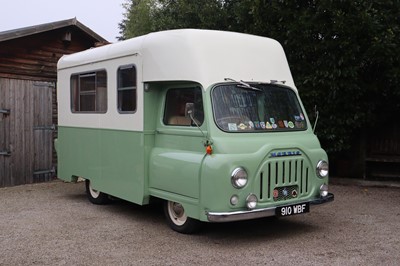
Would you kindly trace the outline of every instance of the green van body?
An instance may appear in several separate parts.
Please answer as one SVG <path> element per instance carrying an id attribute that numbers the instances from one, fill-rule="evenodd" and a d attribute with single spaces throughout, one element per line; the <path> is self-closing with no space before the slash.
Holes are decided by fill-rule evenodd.
<path id="1" fill-rule="evenodd" d="M 188 218 L 206 222 L 223 222 L 277 215 L 292 215 L 277 212 L 277 207 L 301 204 L 318 204 L 333 201 L 333 194 L 327 193 L 328 173 L 319 176 L 317 164 L 328 161 L 327 155 L 313 132 L 290 73 L 286 58 L 280 45 L 271 39 L 235 33 L 199 30 L 175 30 L 152 34 L 63 57 L 58 64 L 58 84 L 59 122 L 56 146 L 58 157 L 58 178 L 67 181 L 76 181 L 79 176 L 90 181 L 91 187 L 97 191 L 141 205 L 148 204 L 153 197 L 181 204 Z M 227 84 L 231 86 L 257 86 L 261 84 L 280 87 L 294 92 L 302 112 L 303 128 L 299 130 L 248 130 L 244 132 L 223 130 L 216 120 L 213 93 L 216 87 Z M 183 90 L 197 87 L 201 93 L 204 116 L 200 124 L 174 125 L 166 123 L 166 98 L 170 90 Z M 82 111 L 86 107 L 74 106 L 73 100 L 80 96 L 78 105 L 84 103 L 88 96 L 82 86 L 75 97 L 74 77 L 80 73 L 91 73 L 95 71 L 106 72 L 107 101 L 105 109 Z M 127 113 L 117 111 L 117 82 L 120 66 L 134 66 L 136 78 L 134 87 L 136 107 Z M 232 173 L 237 168 L 243 169 L 248 174 L 246 184 L 240 188 L 233 186 Z M 250 195 L 256 196 L 256 206 L 248 205 Z M 84 84 L 86 75 L 81 74 L 79 84 Z M 265 51 L 267 60 L 258 60 Z"/>

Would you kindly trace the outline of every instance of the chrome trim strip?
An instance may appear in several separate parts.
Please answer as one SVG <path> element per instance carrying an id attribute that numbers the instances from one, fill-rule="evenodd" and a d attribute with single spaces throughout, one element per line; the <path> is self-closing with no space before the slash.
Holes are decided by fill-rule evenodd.
<path id="1" fill-rule="evenodd" d="M 275 216 L 275 210 L 278 206 L 266 208 L 244 211 L 228 212 L 210 212 L 206 211 L 206 215 L 209 222 L 228 222 L 246 220 L 260 218 L 264 217 Z M 320 197 L 310 201 L 302 202 L 297 203 L 299 204 L 308 202 L 311 205 L 320 205 L 326 203 L 332 202 L 334 200 L 334 196 L 331 192 L 325 197 Z M 286 205 L 279 205 L 284 206 Z"/>

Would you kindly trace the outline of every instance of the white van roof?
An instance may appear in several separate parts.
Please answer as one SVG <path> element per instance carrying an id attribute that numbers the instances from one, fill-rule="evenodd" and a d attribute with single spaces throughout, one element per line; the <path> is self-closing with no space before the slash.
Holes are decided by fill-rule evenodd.
<path id="1" fill-rule="evenodd" d="M 97 48 L 91 49 L 62 57 L 58 63 L 58 70 L 136 54 L 141 56 L 143 73 L 142 82 L 163 81 L 174 81 L 181 80 L 198 82 L 205 88 L 215 83 L 224 82 L 224 78 L 230 78 L 236 80 L 263 82 L 267 82 L 271 80 L 285 81 L 287 86 L 295 87 L 285 54 L 281 45 L 273 39 L 246 34 L 222 31 L 186 29 L 157 32 Z"/>

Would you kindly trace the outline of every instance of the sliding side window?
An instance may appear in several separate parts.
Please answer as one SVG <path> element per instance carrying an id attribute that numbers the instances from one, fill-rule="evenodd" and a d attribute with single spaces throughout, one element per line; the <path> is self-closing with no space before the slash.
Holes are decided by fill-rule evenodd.
<path id="1" fill-rule="evenodd" d="M 137 89 L 136 80 L 136 71 L 135 66 L 131 65 L 123 66 L 118 69 L 118 85 L 117 89 L 118 97 L 118 111 L 121 113 L 132 113 L 136 111 L 136 87 Z"/>
<path id="2" fill-rule="evenodd" d="M 72 112 L 100 113 L 107 113 L 107 75 L 105 70 L 98 71 L 87 73 L 75 74 L 71 76 L 71 106 Z"/>

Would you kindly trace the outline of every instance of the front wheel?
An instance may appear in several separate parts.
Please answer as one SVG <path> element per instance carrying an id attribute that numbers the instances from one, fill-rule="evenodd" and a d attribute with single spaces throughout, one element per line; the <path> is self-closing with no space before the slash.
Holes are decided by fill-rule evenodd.
<path id="1" fill-rule="evenodd" d="M 92 188 L 90 180 L 86 179 L 85 181 L 86 189 L 86 193 L 88 198 L 91 203 L 99 205 L 103 205 L 109 203 L 110 201 L 109 197 L 108 195 L 104 193 L 99 191 Z"/>
<path id="2" fill-rule="evenodd" d="M 174 230 L 180 233 L 187 234 L 195 233 L 200 230 L 201 226 L 201 222 L 195 219 L 188 217 L 187 216 L 183 207 L 180 203 L 168 201 L 164 201 L 164 211 L 167 221 L 168 225 Z"/>

